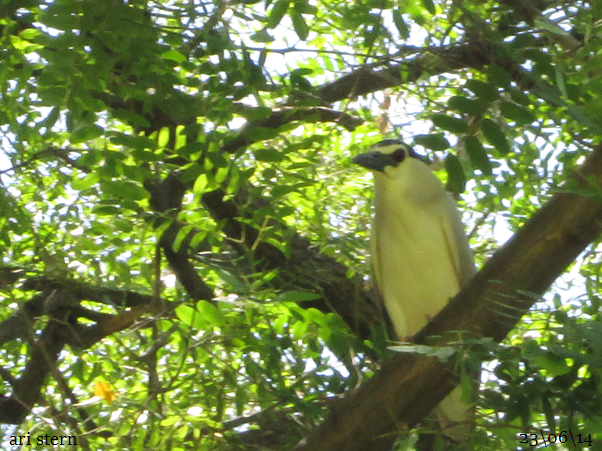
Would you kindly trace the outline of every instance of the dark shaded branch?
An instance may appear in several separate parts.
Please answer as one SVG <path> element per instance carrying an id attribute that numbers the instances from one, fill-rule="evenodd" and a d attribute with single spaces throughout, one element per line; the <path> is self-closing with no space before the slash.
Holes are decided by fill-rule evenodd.
<path id="1" fill-rule="evenodd" d="M 190 260 L 190 243 L 196 234 L 196 230 L 184 231 L 184 225 L 175 220 L 182 207 L 183 199 L 186 190 L 191 188 L 192 182 L 184 184 L 176 173 L 171 173 L 160 181 L 150 180 L 145 181 L 145 187 L 150 193 L 150 204 L 154 211 L 162 215 L 154 220 L 154 227 L 159 228 L 167 221 L 171 222 L 161 236 L 159 243 L 170 267 L 174 272 L 180 282 L 192 299 L 199 300 L 211 300 L 214 296 L 213 291 L 201 278 Z M 176 246 L 180 233 L 186 233 L 185 237 L 181 238 Z"/>
<path id="2" fill-rule="evenodd" d="M 115 333 L 126 329 L 130 327 L 138 321 L 145 315 L 149 313 L 159 314 L 156 312 L 151 304 L 137 306 L 116 315 L 112 315 L 104 318 L 95 325 L 79 329 L 81 329 L 76 337 L 70 341 L 74 347 L 86 349 L 103 339 Z"/>
<path id="3" fill-rule="evenodd" d="M 191 247 L 190 245 L 192 240 L 198 232 L 196 229 L 191 229 L 186 232 L 183 232 L 183 225 L 177 222 L 173 222 L 163 234 L 160 240 L 160 244 L 169 265 L 190 297 L 195 300 L 211 300 L 215 297 L 212 289 L 203 281 L 190 259 Z M 187 233 L 175 251 L 174 245 L 178 236 L 180 233 Z"/>
<path id="4" fill-rule="evenodd" d="M 78 300 L 87 300 L 115 306 L 131 307 L 148 304 L 152 301 L 152 296 L 135 292 L 133 291 L 102 287 L 94 287 L 84 282 L 73 280 L 60 280 L 43 276 L 29 278 L 23 285 L 22 290 L 41 291 L 56 289 L 64 290 L 69 293 Z"/>
<path id="5" fill-rule="evenodd" d="M 488 41 L 479 41 L 449 46 L 433 47 L 426 49 L 413 57 L 404 57 L 403 62 L 393 65 L 389 63 L 394 56 L 385 57 L 381 68 L 361 68 L 334 81 L 317 88 L 318 96 L 326 102 L 333 102 L 347 99 L 349 95 L 360 96 L 400 85 L 415 82 L 423 75 L 435 75 L 461 69 L 472 68 L 481 70 L 488 64 L 495 63 L 503 67 L 511 74 L 519 78 L 519 68 L 511 59 L 500 57 L 497 53 L 496 45 Z"/>
<path id="6" fill-rule="evenodd" d="M 261 140 L 253 137 L 253 132 L 261 128 L 266 128 L 276 130 L 281 127 L 296 121 L 302 123 L 333 122 L 337 123 L 348 130 L 352 131 L 364 122 L 362 119 L 348 115 L 344 112 L 323 107 L 287 107 L 283 108 L 274 109 L 269 117 L 260 120 L 247 122 L 241 129 L 237 137 L 225 144 L 221 150 L 227 153 L 234 153 L 239 150 Z"/>
<path id="7" fill-rule="evenodd" d="M 152 303 L 152 296 L 125 290 L 90 286 L 83 282 L 72 280 L 57 280 L 45 277 L 31 277 L 24 284 L 22 289 L 42 291 L 23 304 L 22 308 L 0 323 L 0 346 L 12 340 L 25 338 L 30 322 L 44 315 L 54 316 L 59 311 L 69 322 L 69 333 L 63 337 L 64 341 L 78 348 L 91 346 L 96 342 L 110 334 L 128 327 L 144 313 Z M 115 315 L 91 310 L 80 305 L 79 302 L 85 300 L 111 305 L 117 308 L 132 307 L 132 309 Z M 98 323 L 92 326 L 86 326 L 76 323 L 80 317 Z M 167 301 L 163 299 L 163 304 L 168 305 Z"/>
<path id="8" fill-rule="evenodd" d="M 0 323 L 0 346 L 14 339 L 20 339 L 25 338 L 27 330 L 29 318 L 34 318 L 42 315 L 44 311 L 44 295 L 38 294 L 23 304 L 22 308 L 1 322 Z"/>
<path id="9" fill-rule="evenodd" d="M 66 341 L 66 337 L 64 333 L 64 327 L 59 321 L 51 320 L 46 326 L 40 337 L 31 343 L 27 365 L 21 377 L 14 381 L 12 396 L 0 399 L 0 423 L 19 424 L 29 413 L 31 409 L 39 400 L 41 389 L 50 370 L 50 365 L 54 365 Z"/>

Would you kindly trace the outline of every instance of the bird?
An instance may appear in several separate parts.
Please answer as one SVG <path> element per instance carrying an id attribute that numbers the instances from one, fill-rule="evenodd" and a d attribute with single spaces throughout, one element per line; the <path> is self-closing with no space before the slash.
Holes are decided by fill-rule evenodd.
<path id="1" fill-rule="evenodd" d="M 377 290 L 394 327 L 398 339 L 405 341 L 425 326 L 471 278 L 475 272 L 474 261 L 455 200 L 430 168 L 410 146 L 397 139 L 385 139 L 371 146 L 367 152 L 355 156 L 351 161 L 373 172 L 375 214 L 372 224 L 370 246 L 372 271 Z M 462 402 L 462 388 L 456 387 L 434 410 L 443 434 L 456 442 L 463 442 L 469 438 L 474 422 L 474 411 L 472 406 Z"/>

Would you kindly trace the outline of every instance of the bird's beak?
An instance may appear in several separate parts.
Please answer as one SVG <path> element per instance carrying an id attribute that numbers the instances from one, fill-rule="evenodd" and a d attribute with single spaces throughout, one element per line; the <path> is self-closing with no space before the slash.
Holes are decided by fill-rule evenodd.
<path id="1" fill-rule="evenodd" d="M 382 172 L 384 172 L 387 166 L 397 166 L 398 162 L 394 160 L 391 155 L 384 154 L 378 151 L 371 151 L 358 155 L 353 158 L 352 162 L 359 165 L 371 170 Z"/>

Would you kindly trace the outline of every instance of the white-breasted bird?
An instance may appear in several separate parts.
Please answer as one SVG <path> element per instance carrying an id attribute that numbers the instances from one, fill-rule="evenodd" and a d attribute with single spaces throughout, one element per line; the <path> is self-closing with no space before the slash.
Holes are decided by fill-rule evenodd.
<path id="1" fill-rule="evenodd" d="M 470 279 L 475 272 L 473 259 L 455 201 L 429 167 L 418 156 L 411 147 L 398 140 L 388 139 L 379 142 L 371 147 L 368 152 L 355 157 L 352 161 L 372 171 L 375 185 L 375 216 L 372 224 L 371 241 L 371 262 L 377 287 L 398 337 L 402 339 L 412 336 L 426 325 Z M 473 408 L 461 401 L 461 387 L 456 387 L 434 410 L 444 434 L 457 442 L 466 440 L 470 434 L 474 420 Z"/>

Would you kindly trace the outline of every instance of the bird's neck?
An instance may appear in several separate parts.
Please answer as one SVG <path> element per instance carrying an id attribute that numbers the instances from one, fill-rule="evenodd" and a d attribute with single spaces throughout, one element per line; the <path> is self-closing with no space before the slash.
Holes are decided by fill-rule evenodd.
<path id="1" fill-rule="evenodd" d="M 441 182 L 431 170 L 431 169 L 419 160 L 412 159 L 404 162 L 401 166 L 393 168 L 387 168 L 386 173 L 376 173 L 374 177 L 376 208 L 378 214 L 379 204 L 384 205 L 398 204 L 424 207 L 430 204 L 440 202 L 443 196 L 448 196 L 448 194 L 443 188 Z"/>

